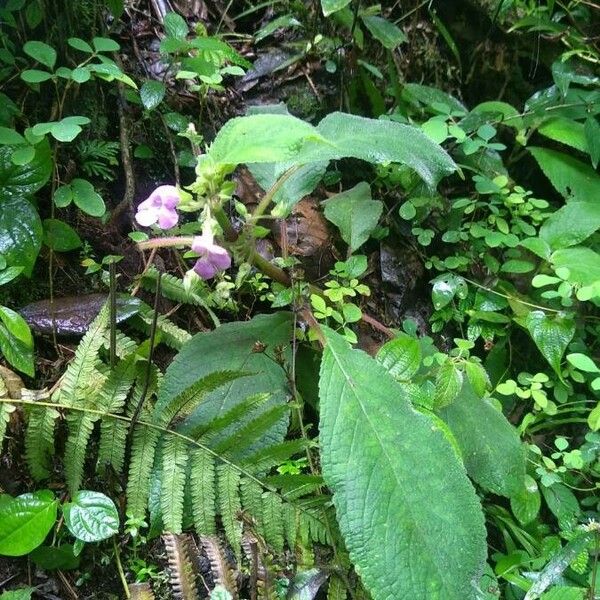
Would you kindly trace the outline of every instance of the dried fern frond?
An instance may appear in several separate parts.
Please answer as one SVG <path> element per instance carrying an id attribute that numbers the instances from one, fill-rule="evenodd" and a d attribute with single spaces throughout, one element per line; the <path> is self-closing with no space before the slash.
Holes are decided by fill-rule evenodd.
<path id="1" fill-rule="evenodd" d="M 215 585 L 221 585 L 228 590 L 234 599 L 238 599 L 237 582 L 237 573 L 226 556 L 220 541 L 216 536 L 200 536 L 201 546 L 209 560 L 211 567 L 211 572 Z"/>
<path id="2" fill-rule="evenodd" d="M 199 598 L 196 584 L 196 577 L 194 571 L 193 564 L 190 556 L 189 537 L 185 535 L 179 535 L 168 533 L 162 536 L 166 551 L 170 575 L 170 582 L 175 600 L 196 600 Z"/>

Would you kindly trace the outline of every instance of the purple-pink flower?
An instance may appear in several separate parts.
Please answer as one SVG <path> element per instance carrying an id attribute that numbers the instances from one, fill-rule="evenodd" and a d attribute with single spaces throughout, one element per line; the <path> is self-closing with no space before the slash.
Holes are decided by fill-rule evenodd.
<path id="1" fill-rule="evenodd" d="M 192 250 L 198 254 L 199 258 L 192 269 L 202 278 L 206 280 L 210 279 L 215 276 L 218 272 L 226 269 L 231 266 L 231 258 L 227 250 L 215 243 L 212 235 L 203 233 L 201 236 L 194 237 L 192 244 Z"/>
<path id="2" fill-rule="evenodd" d="M 175 226 L 178 221 L 178 214 L 175 209 L 180 201 L 180 196 L 179 192 L 175 186 L 167 185 L 157 187 L 152 194 L 138 206 L 135 218 L 138 223 L 144 227 L 148 227 L 156 223 L 162 229 L 169 229 Z"/>

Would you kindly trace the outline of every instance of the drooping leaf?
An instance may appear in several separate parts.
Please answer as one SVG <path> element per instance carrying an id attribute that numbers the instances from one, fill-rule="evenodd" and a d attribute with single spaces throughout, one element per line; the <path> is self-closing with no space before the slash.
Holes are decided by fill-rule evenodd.
<path id="1" fill-rule="evenodd" d="M 436 428 L 428 417 L 413 410 L 403 394 L 403 390 L 379 364 L 361 351 L 352 349 L 342 337 L 328 329 L 323 329 L 327 344 L 322 361 L 320 379 L 320 434 L 323 474 L 326 482 L 333 491 L 338 521 L 352 560 L 365 585 L 375 600 L 402 598 L 426 598 L 430 600 L 467 600 L 476 598 L 474 583 L 479 580 L 486 557 L 485 532 L 481 510 L 475 493 L 456 454 L 442 432 Z"/>
<path id="2" fill-rule="evenodd" d="M 323 12 L 324 16 L 328 16 L 335 12 L 339 11 L 349 4 L 351 0 L 321 0 L 321 5 Z"/>
<path id="3" fill-rule="evenodd" d="M 538 132 L 552 140 L 568 145 L 580 151 L 585 152 L 587 148 L 583 124 L 572 119 L 556 117 L 546 121 L 538 128 Z"/>
<path id="4" fill-rule="evenodd" d="M 58 252 L 67 252 L 81 247 L 82 242 L 76 231 L 68 224 L 58 219 L 46 219 L 43 223 L 44 234 L 43 237 L 44 243 L 50 248 Z"/>
<path id="5" fill-rule="evenodd" d="M 29 326 L 22 316 L 8 307 L 0 306 L 0 352 L 11 365 L 30 376 L 34 376 L 33 338 Z"/>
<path id="6" fill-rule="evenodd" d="M 382 17 L 375 15 L 364 15 L 361 17 L 364 24 L 374 38 L 378 40 L 386 49 L 393 50 L 402 43 L 407 41 L 406 36 L 400 28 L 390 21 Z"/>
<path id="7" fill-rule="evenodd" d="M 164 97 L 166 92 L 165 84 L 161 81 L 149 80 L 142 85 L 140 89 L 140 95 L 142 103 L 147 110 L 151 110 L 160 104 Z"/>
<path id="8" fill-rule="evenodd" d="M 493 407 L 489 401 L 475 395 L 470 385 L 465 384 L 454 402 L 441 411 L 440 415 L 448 425 L 459 445 L 468 474 L 483 488 L 496 494 L 508 497 L 518 493 L 524 487 L 525 475 L 525 458 L 522 445 L 517 432 L 500 411 Z"/>
<path id="9" fill-rule="evenodd" d="M 2 193 L 2 199 L 0 205 L 5 202 L 7 196 L 22 198 L 27 198 L 45 185 L 50 177 L 53 163 L 51 156 L 50 145 L 45 141 L 36 145 L 36 152 L 33 160 L 23 165 L 16 165 L 11 161 L 12 148 L 4 146 L 0 146 L 0 189 Z"/>
<path id="10" fill-rule="evenodd" d="M 166 403 L 199 380 L 226 365 L 230 369 L 248 373 L 248 376 L 236 380 L 208 394 L 200 405 L 179 427 L 182 432 L 188 432 L 224 414 L 250 396 L 267 392 L 271 398 L 261 406 L 261 411 L 266 411 L 285 402 L 288 395 L 285 371 L 279 366 L 275 357 L 281 348 L 283 357 L 287 358 L 292 334 L 292 321 L 290 313 L 280 312 L 270 315 L 260 315 L 247 322 L 235 322 L 226 324 L 209 333 L 200 333 L 187 342 L 167 370 L 159 392 L 157 406 Z M 287 417 L 263 436 L 261 443 L 281 441 L 287 426 Z M 238 428 L 247 424 L 250 415 L 246 415 L 235 424 Z"/>
<path id="11" fill-rule="evenodd" d="M 421 348 L 418 340 L 404 333 L 399 332 L 394 339 L 388 342 L 381 347 L 377 355 L 377 359 L 392 376 L 397 380 L 408 380 L 418 371 L 421 360 Z"/>
<path id="12" fill-rule="evenodd" d="M 58 503 L 51 491 L 47 490 L 41 490 L 36 492 L 24 494 L 14 498 L 3 499 L 0 503 L 0 555 L 17 556 L 25 555 L 42 543 L 53 526 L 56 520 Z"/>
<path id="13" fill-rule="evenodd" d="M 529 312 L 526 317 L 518 319 L 518 322 L 524 326 L 529 332 L 533 340 L 540 351 L 557 374 L 562 377 L 560 365 L 563 355 L 575 332 L 575 323 L 570 319 L 562 315 L 551 316 L 539 310 Z"/>
<path id="14" fill-rule="evenodd" d="M 86 542 L 97 542 L 108 538 L 118 533 L 119 519 L 117 509 L 113 501 L 105 495 L 99 492 L 81 490 L 74 495 L 71 501 L 63 506 L 65 522 L 70 532 L 79 540 Z"/>
<path id="15" fill-rule="evenodd" d="M 369 184 L 365 182 L 361 182 L 354 187 L 328 199 L 324 203 L 324 211 L 326 218 L 337 226 L 343 239 L 349 246 L 351 251 L 356 250 L 367 241 L 371 233 L 376 227 L 383 210 L 383 205 L 381 201 L 371 199 L 371 192 Z"/>

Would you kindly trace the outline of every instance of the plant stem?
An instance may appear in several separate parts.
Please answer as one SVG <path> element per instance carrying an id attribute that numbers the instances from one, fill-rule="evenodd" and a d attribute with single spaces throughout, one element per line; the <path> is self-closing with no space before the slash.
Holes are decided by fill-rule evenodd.
<path id="1" fill-rule="evenodd" d="M 290 177 L 298 171 L 301 165 L 297 165 L 287 170 L 273 185 L 265 194 L 255 209 L 252 215 L 252 220 L 255 221 L 259 219 L 263 215 L 276 194 L 283 186 Z"/>
<path id="2" fill-rule="evenodd" d="M 123 585 L 125 597 L 128 599 L 130 598 L 130 592 L 120 558 L 120 553 L 116 542 L 116 538 L 117 537 L 113 536 L 113 546 L 115 554 L 115 558 L 117 565 L 117 569 L 122 585 Z"/>

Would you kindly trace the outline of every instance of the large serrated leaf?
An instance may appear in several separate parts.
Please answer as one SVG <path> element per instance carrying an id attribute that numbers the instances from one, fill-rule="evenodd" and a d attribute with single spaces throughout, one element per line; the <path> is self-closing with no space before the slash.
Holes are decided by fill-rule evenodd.
<path id="1" fill-rule="evenodd" d="M 396 600 L 404 597 L 413 600 L 467 600 L 476 598 L 476 585 L 482 573 L 486 555 L 486 536 L 482 512 L 476 495 L 456 454 L 444 435 L 426 415 L 416 412 L 405 398 L 402 386 L 396 383 L 381 365 L 361 351 L 352 349 L 339 334 L 323 328 L 327 344 L 321 365 L 320 386 L 320 435 L 323 473 L 326 482 L 332 490 L 340 528 L 357 571 L 375 600 Z"/>
<path id="2" fill-rule="evenodd" d="M 278 353 L 283 348 L 283 358 L 289 358 L 289 342 L 292 336 L 292 319 L 290 313 L 280 312 L 270 315 L 260 315 L 247 322 L 235 322 L 223 325 L 211 332 L 198 334 L 185 344 L 176 358 L 167 369 L 158 397 L 157 406 L 165 405 L 179 394 L 210 373 L 221 370 L 225 366 L 233 371 L 246 372 L 248 376 L 236 380 L 209 393 L 198 408 L 180 426 L 181 432 L 191 432 L 200 424 L 205 424 L 223 414 L 252 395 L 266 393 L 271 395 L 270 399 L 261 406 L 261 413 L 286 402 L 289 394 L 285 371 L 277 362 Z M 281 441 L 287 427 L 287 417 L 285 417 L 252 447 L 257 450 L 263 443 L 276 443 Z M 250 416 L 239 418 L 236 426 L 241 427 L 248 423 Z"/>
<path id="3" fill-rule="evenodd" d="M 520 492 L 524 486 L 525 476 L 525 458 L 522 446 L 517 432 L 500 411 L 493 407 L 488 400 L 477 397 L 469 385 L 465 383 L 460 393 L 451 405 L 441 411 L 441 416 L 449 426 L 459 445 L 469 475 L 480 485 L 493 493 L 509 497 Z"/>

